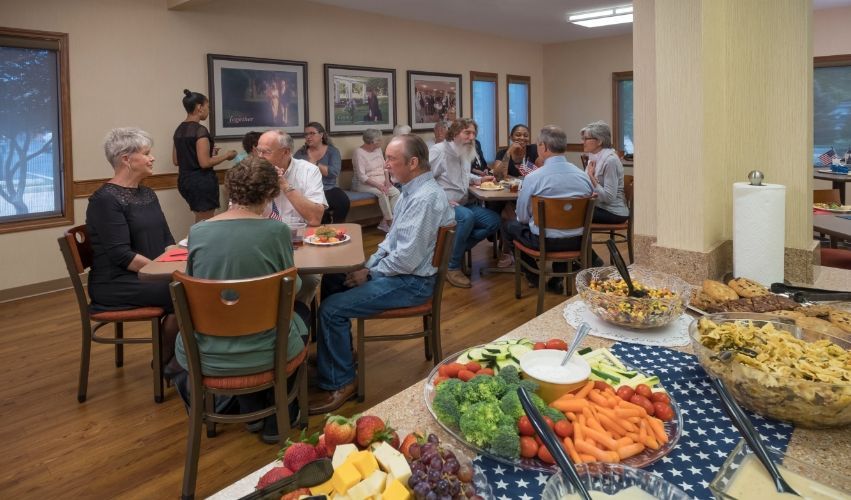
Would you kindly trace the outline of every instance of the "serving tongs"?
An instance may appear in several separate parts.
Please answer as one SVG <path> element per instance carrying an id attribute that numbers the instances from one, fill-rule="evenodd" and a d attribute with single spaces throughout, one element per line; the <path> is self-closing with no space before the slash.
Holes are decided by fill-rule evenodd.
<path id="1" fill-rule="evenodd" d="M 301 488 L 311 487 L 328 481 L 332 476 L 334 471 L 331 460 L 327 458 L 323 458 L 306 464 L 294 474 L 244 496 L 239 500 L 279 500 L 283 494 L 289 493 Z"/>
<path id="2" fill-rule="evenodd" d="M 626 283 L 628 290 L 628 296 L 631 297 L 639 298 L 647 296 L 649 294 L 644 290 L 639 290 L 635 289 L 624 261 L 616 245 L 613 240 L 606 240 L 606 244 L 616 268 Z"/>
<path id="3" fill-rule="evenodd" d="M 810 302 L 821 301 L 844 301 L 851 300 L 851 292 L 813 288 L 795 286 L 782 283 L 773 283 L 770 288 L 771 292 L 787 294 L 795 301 L 799 303 L 810 301 Z"/>
<path id="4" fill-rule="evenodd" d="M 567 455 L 553 431 L 545 422 L 537 409 L 531 401 L 528 392 L 522 387 L 518 387 L 517 392 L 520 401 L 535 431 L 562 471 L 569 483 L 573 485 L 582 500 L 591 500 L 591 496 L 585 486 L 582 482 L 574 466 Z"/>
<path id="5" fill-rule="evenodd" d="M 724 409 L 751 449 L 768 472 L 774 482 L 776 489 L 779 493 L 785 493 L 800 496 L 786 481 L 781 475 L 776 465 L 771 458 L 762 440 L 750 421 L 728 391 L 723 381 L 718 378 L 710 377 L 710 381 L 719 395 Z"/>

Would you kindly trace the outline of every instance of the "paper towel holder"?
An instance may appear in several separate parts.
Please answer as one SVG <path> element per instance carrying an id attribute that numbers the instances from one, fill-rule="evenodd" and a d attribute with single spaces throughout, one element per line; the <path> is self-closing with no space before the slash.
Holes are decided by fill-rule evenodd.
<path id="1" fill-rule="evenodd" d="M 764 179 L 764 175 L 761 171 L 757 170 L 752 170 L 747 176 L 751 185 L 758 186 L 763 186 L 762 182 Z"/>

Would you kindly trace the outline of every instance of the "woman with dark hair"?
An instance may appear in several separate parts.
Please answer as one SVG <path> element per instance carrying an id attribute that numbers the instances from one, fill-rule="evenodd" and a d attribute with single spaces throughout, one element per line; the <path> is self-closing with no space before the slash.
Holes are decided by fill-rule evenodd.
<path id="1" fill-rule="evenodd" d="M 275 167 L 262 157 L 250 156 L 226 172 L 225 185 L 230 204 L 228 210 L 192 227 L 189 234 L 189 255 L 186 271 L 190 276 L 207 279 L 221 280 L 254 278 L 279 272 L 295 265 L 289 227 L 281 222 L 264 217 L 264 210 L 280 192 L 280 177 Z M 272 329 L 244 337 L 217 337 L 198 334 L 197 338 L 203 374 L 213 376 L 249 375 L 273 369 L 276 330 Z M 291 359 L 300 353 L 304 347 L 307 335 L 306 322 L 310 312 L 306 305 L 296 301 L 288 339 L 280 339 L 287 343 L 287 358 Z M 273 392 L 269 389 L 262 392 L 237 397 L 241 413 L 247 413 L 265 407 L 273 401 Z M 248 426 L 253 432 L 262 431 L 261 438 L 266 443 L 278 443 L 275 415 Z M 177 339 L 176 359 L 185 370 L 188 365 L 182 339 Z M 186 377 L 179 377 L 175 380 L 182 396 L 188 401 Z M 216 405 L 220 408 L 227 405 L 227 401 L 217 398 Z M 301 280 L 297 278 L 296 291 L 301 285 Z M 296 405 L 290 414 L 296 418 Z"/>
<path id="2" fill-rule="evenodd" d="M 499 179 L 507 175 L 515 177 L 522 177 L 538 168 L 543 164 L 543 160 L 539 158 L 536 145 L 530 143 L 530 132 L 528 127 L 522 124 L 518 124 L 511 128 L 509 139 L 510 143 L 508 147 L 497 152 L 493 168 L 495 174 Z"/>
<path id="3" fill-rule="evenodd" d="M 326 131 L 322 124 L 315 122 L 309 122 L 304 129 L 305 145 L 293 155 L 294 158 L 308 161 L 318 166 L 322 175 L 324 191 L 328 206 L 323 218 L 322 223 L 344 223 L 350 207 L 350 200 L 343 190 L 337 187 L 337 179 L 341 170 L 341 156 L 339 150 L 331 144 Z"/>
<path id="4" fill-rule="evenodd" d="M 258 144 L 262 132 L 250 131 L 245 134 L 242 140 L 243 152 L 239 153 L 233 160 L 234 163 L 238 163 L 247 157 L 253 155 L 254 151 Z"/>
<path id="5" fill-rule="evenodd" d="M 216 149 L 208 129 L 199 122 L 208 118 L 209 112 L 209 100 L 202 94 L 184 89 L 183 105 L 187 113 L 187 117 L 176 129 L 173 136 L 174 147 L 172 156 L 173 164 L 179 168 L 178 177 L 178 191 L 189 205 L 190 209 L 195 215 L 195 222 L 207 219 L 213 216 L 215 209 L 219 207 L 219 197 L 218 182 L 213 167 L 227 160 L 232 160 L 238 154 L 234 149 L 221 154 L 215 154 Z"/>

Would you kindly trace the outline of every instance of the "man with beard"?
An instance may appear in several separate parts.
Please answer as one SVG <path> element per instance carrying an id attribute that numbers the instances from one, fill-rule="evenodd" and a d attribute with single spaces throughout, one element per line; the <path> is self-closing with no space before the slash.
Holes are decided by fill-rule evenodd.
<path id="1" fill-rule="evenodd" d="M 448 267 L 447 281 L 454 286 L 462 288 L 471 288 L 470 280 L 460 269 L 465 251 L 472 248 L 499 228 L 500 218 L 498 214 L 481 206 L 469 197 L 468 190 L 470 184 L 479 185 L 482 181 L 493 180 L 492 176 L 480 177 L 471 173 L 471 163 L 476 157 L 475 141 L 477 134 L 477 124 L 470 118 L 462 118 L 452 122 L 446 136 L 446 140 L 433 146 L 428 153 L 434 177 L 446 193 L 450 205 L 454 207 L 456 223 L 456 233 L 454 246 Z"/>

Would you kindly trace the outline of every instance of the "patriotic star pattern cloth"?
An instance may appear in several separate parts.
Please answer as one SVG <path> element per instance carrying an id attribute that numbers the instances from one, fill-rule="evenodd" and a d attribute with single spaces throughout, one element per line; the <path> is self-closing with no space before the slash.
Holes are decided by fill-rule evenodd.
<path id="1" fill-rule="evenodd" d="M 699 364 L 695 356 L 664 348 L 622 343 L 615 343 L 611 349 L 612 353 L 645 373 L 659 375 L 662 384 L 678 404 L 683 415 L 683 430 L 681 438 L 670 454 L 643 469 L 659 475 L 694 498 L 705 499 L 714 498 L 708 486 L 741 438 L 738 432 L 721 407 L 720 399 L 711 386 L 708 376 Z M 487 478 L 497 500 L 528 500 L 539 499 L 550 474 L 505 465 L 485 456 L 476 456 L 475 462 Z M 744 410 L 767 445 L 785 452 L 793 431 L 793 425 L 768 419 Z"/>

